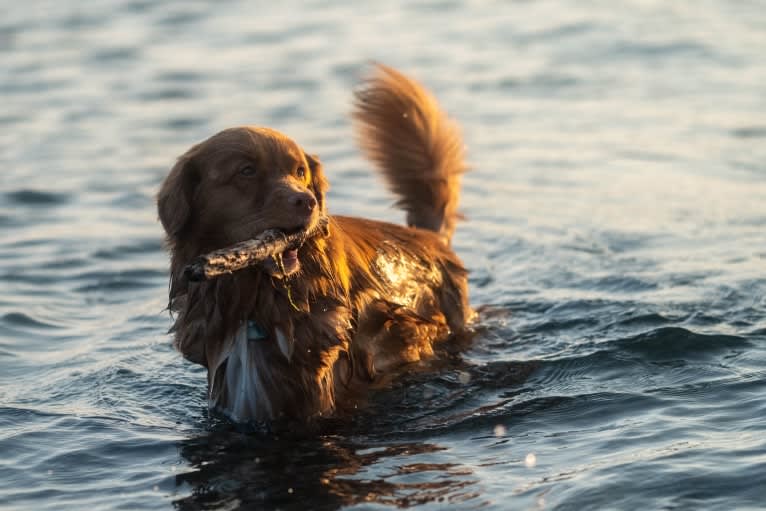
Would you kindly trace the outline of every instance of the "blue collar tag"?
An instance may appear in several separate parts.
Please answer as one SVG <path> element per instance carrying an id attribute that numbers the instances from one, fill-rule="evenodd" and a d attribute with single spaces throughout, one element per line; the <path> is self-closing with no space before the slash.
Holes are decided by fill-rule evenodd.
<path id="1" fill-rule="evenodd" d="M 266 339 L 268 337 L 266 331 L 261 327 L 254 321 L 248 319 L 247 324 L 247 341 L 258 341 Z"/>

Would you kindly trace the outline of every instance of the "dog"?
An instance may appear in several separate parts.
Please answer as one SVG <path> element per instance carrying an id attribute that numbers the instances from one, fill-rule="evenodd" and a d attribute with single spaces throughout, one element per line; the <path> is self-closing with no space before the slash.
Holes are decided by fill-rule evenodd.
<path id="1" fill-rule="evenodd" d="M 227 129 L 195 145 L 179 158 L 162 184 L 156 200 L 170 258 L 169 310 L 174 317 L 174 345 L 185 358 L 208 369 L 208 405 L 235 422 L 267 422 L 282 418 L 306 421 L 339 413 L 352 397 L 403 366 L 433 356 L 434 345 L 467 328 L 473 314 L 468 299 L 466 268 L 449 246 L 457 222 L 460 181 L 465 170 L 464 147 L 457 124 L 442 111 L 433 96 L 420 84 L 390 67 L 377 65 L 355 93 L 353 118 L 362 150 L 377 167 L 406 214 L 407 226 L 347 216 L 328 215 L 326 201 L 327 181 L 320 161 L 286 136 L 270 128 L 246 126 Z M 288 233 L 313 232 L 322 217 L 328 224 L 296 249 L 287 250 L 261 264 L 210 281 L 190 282 L 184 276 L 184 267 L 196 256 L 248 239 L 270 228 Z"/>

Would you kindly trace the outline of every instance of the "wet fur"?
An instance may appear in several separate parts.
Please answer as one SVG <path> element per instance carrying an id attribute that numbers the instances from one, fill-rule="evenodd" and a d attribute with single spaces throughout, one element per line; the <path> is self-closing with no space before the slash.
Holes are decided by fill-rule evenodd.
<path id="1" fill-rule="evenodd" d="M 440 111 L 434 99 L 420 85 L 388 67 L 379 66 L 357 93 L 354 114 L 361 147 L 371 157 L 406 211 L 409 227 L 354 217 L 330 216 L 329 231 L 306 242 L 297 253 L 301 268 L 295 275 L 281 276 L 258 266 L 209 281 L 194 284 L 183 279 L 183 268 L 196 255 L 240 241 L 266 228 L 292 228 L 296 222 L 285 203 L 310 193 L 318 205 L 302 222 L 314 223 L 319 215 L 327 215 L 324 195 L 328 185 L 318 159 L 303 152 L 292 140 L 271 129 L 245 127 L 226 130 L 195 146 L 181 156 L 161 187 L 158 197 L 159 216 L 166 231 L 171 260 L 169 302 L 175 317 L 175 346 L 187 359 L 208 367 L 209 403 L 236 421 L 267 420 L 285 417 L 304 420 L 338 411 L 355 394 L 390 371 L 433 354 L 432 345 L 463 329 L 472 314 L 468 302 L 465 268 L 448 246 L 456 223 L 460 175 L 464 171 L 463 148 L 456 125 Z M 259 182 L 249 181 L 232 170 L 243 161 L 258 162 Z M 245 330 L 249 319 L 268 333 L 264 341 L 247 341 Z M 305 179 L 289 169 L 306 167 Z"/>

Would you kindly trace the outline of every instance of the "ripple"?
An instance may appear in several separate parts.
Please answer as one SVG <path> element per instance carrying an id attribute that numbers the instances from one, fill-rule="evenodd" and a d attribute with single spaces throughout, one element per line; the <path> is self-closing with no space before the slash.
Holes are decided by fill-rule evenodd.
<path id="1" fill-rule="evenodd" d="M 135 47 L 113 47 L 111 48 L 102 48 L 92 53 L 90 57 L 95 64 L 110 63 L 118 63 L 123 64 L 125 61 L 134 60 L 139 56 L 140 50 Z"/>
<path id="2" fill-rule="evenodd" d="M 56 325 L 42 321 L 24 313 L 18 312 L 11 312 L 3 315 L 0 321 L 8 325 L 25 328 L 42 329 L 54 329 L 58 327 Z"/>
<path id="3" fill-rule="evenodd" d="M 674 320 L 658 313 L 646 313 L 644 314 L 631 315 L 625 319 L 617 320 L 609 326 L 636 327 L 654 327 L 674 322 L 672 321 Z"/>
<path id="4" fill-rule="evenodd" d="M 179 82 L 186 83 L 194 83 L 203 82 L 209 80 L 210 78 L 206 73 L 192 69 L 180 69 L 178 70 L 164 70 L 157 73 L 156 78 L 157 81 Z"/>
<path id="5" fill-rule="evenodd" d="M 76 29 L 74 30 L 85 29 L 100 26 L 104 21 L 102 16 L 96 13 L 90 13 L 83 11 L 77 11 L 73 13 L 65 16 L 61 20 L 63 27 L 70 29 Z"/>
<path id="6" fill-rule="evenodd" d="M 619 293 L 633 293 L 643 291 L 650 291 L 659 288 L 658 284 L 634 277 L 619 275 L 602 276 L 604 277 L 583 279 L 578 282 L 576 287 Z"/>
<path id="7" fill-rule="evenodd" d="M 140 279 L 111 278 L 97 283 L 85 285 L 75 288 L 75 291 L 81 293 L 106 292 L 115 292 L 126 291 L 156 287 L 156 282 L 152 282 Z"/>
<path id="8" fill-rule="evenodd" d="M 67 86 L 72 85 L 70 81 L 61 79 L 41 78 L 34 79 L 18 78 L 14 81 L 9 81 L 0 83 L 0 93 L 12 95 L 24 95 L 26 96 L 53 92 L 53 91 L 65 89 Z"/>
<path id="9" fill-rule="evenodd" d="M 75 276 L 74 279 L 79 280 L 91 281 L 94 280 L 98 281 L 119 280 L 139 280 L 145 278 L 164 278 L 168 275 L 166 271 L 155 268 L 138 268 L 129 270 L 113 272 L 107 271 L 92 271 L 81 273 Z"/>
<path id="10" fill-rule="evenodd" d="M 204 15 L 201 11 L 195 12 L 189 9 L 184 9 L 164 15 L 158 22 L 158 24 L 172 27 L 191 24 L 202 19 Z"/>
<path id="11" fill-rule="evenodd" d="M 42 206 L 64 204 L 70 199 L 67 194 L 52 192 L 38 190 L 22 189 L 4 194 L 7 201 L 13 204 L 21 205 Z"/>
<path id="12" fill-rule="evenodd" d="M 167 276 L 166 271 L 155 269 L 135 269 L 119 272 L 86 272 L 73 276 L 68 280 L 81 281 L 85 281 L 85 283 L 75 288 L 75 292 L 86 294 L 93 293 L 118 292 L 128 291 L 156 287 L 159 282 L 166 282 Z M 119 296 L 115 294 L 115 299 Z"/>
<path id="13" fill-rule="evenodd" d="M 138 254 L 145 254 L 162 252 L 162 244 L 159 238 L 150 238 L 137 240 L 133 243 L 120 245 L 106 249 L 101 249 L 93 253 L 92 257 L 99 259 L 112 260 L 122 260 L 129 259 Z M 103 276 L 103 274 L 91 274 L 98 278 Z"/>
<path id="14" fill-rule="evenodd" d="M 174 118 L 169 118 L 163 121 L 161 125 L 171 130 L 185 130 L 200 126 L 205 126 L 209 121 L 208 119 L 200 117 L 176 117 Z"/>
<path id="15" fill-rule="evenodd" d="M 139 94 L 138 99 L 142 101 L 153 102 L 162 102 L 170 100 L 189 100 L 198 97 L 198 93 L 191 89 L 186 87 L 168 87 L 151 91 L 144 91 Z"/>
<path id="16" fill-rule="evenodd" d="M 144 13 L 149 11 L 157 7 L 156 3 L 150 0 L 132 0 L 123 4 L 123 9 L 129 13 Z"/>
<path id="17" fill-rule="evenodd" d="M 0 51 L 6 52 L 14 48 L 18 35 L 24 29 L 20 26 L 13 26 L 7 25 L 5 26 L 0 26 Z"/>
<path id="18" fill-rule="evenodd" d="M 733 137 L 745 139 L 760 138 L 766 138 L 766 126 L 762 125 L 753 125 L 751 126 L 746 126 L 732 130 L 731 133 Z"/>
<path id="19" fill-rule="evenodd" d="M 478 92 L 499 91 L 504 93 L 523 94 L 529 94 L 546 97 L 566 92 L 583 84 L 577 76 L 561 73 L 543 73 L 527 77 L 506 77 L 498 80 L 474 82 L 471 87 L 474 91 Z"/>
<path id="20" fill-rule="evenodd" d="M 566 23 L 552 28 L 529 33 L 519 36 L 520 41 L 528 44 L 533 43 L 546 43 L 552 41 L 560 41 L 567 38 L 578 37 L 598 29 L 598 25 L 591 22 L 580 22 L 576 23 Z"/>
<path id="21" fill-rule="evenodd" d="M 722 59 L 722 56 L 710 46 L 701 42 L 679 40 L 668 42 L 655 42 L 628 40 L 624 40 L 615 44 L 609 49 L 609 53 L 621 57 L 619 58 L 652 59 L 707 58 L 713 58 Z"/>
<path id="22" fill-rule="evenodd" d="M 679 327 L 663 327 L 631 338 L 615 341 L 613 345 L 623 351 L 638 354 L 651 360 L 694 359 L 721 352 L 750 347 L 752 343 L 743 337 L 728 335 L 709 335 L 696 333 Z"/>
<path id="23" fill-rule="evenodd" d="M 530 325 L 524 328 L 524 333 L 549 333 L 564 330 L 570 331 L 583 328 L 589 328 L 601 323 L 597 318 L 570 318 L 568 319 L 556 319 L 544 320 L 538 323 Z"/>

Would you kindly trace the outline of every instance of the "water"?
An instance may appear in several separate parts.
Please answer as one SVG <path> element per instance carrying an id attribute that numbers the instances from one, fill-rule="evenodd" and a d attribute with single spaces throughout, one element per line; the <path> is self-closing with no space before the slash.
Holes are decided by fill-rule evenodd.
<path id="1" fill-rule="evenodd" d="M 4 3 L 0 20 L 0 464 L 0 509 L 380 509 L 396 507 L 486 509 L 742 509 L 762 507 L 766 494 L 766 171 L 766 6 L 760 1 L 655 2 L 651 1 L 354 3 L 319 1 L 285 8 L 278 3 L 105 1 Z M 404 376 L 349 422 L 329 423 L 319 437 L 265 436 L 238 430 L 206 414 L 204 371 L 183 361 L 170 347 L 166 312 L 167 264 L 152 198 L 174 158 L 194 142 L 230 125 L 253 123 L 276 127 L 322 158 L 332 183 L 330 211 L 396 221 L 403 218 L 355 148 L 349 123 L 350 91 L 371 58 L 421 77 L 462 124 L 474 171 L 466 177 L 462 206 L 469 220 L 459 226 L 455 246 L 471 271 L 472 302 L 481 312 L 473 345 L 460 354 Z"/>

